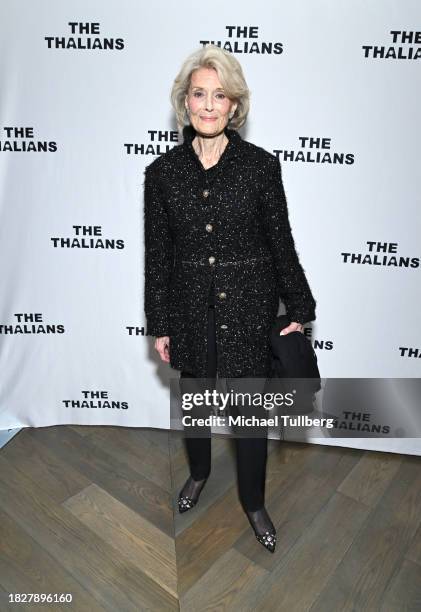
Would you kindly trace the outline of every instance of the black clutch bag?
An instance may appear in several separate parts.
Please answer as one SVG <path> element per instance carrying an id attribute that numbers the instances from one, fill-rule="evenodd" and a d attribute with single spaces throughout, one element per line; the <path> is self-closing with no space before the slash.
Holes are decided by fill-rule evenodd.
<path id="1" fill-rule="evenodd" d="M 279 315 L 275 320 L 270 332 L 270 343 L 272 355 L 271 364 L 271 375 L 272 381 L 271 390 L 275 391 L 277 387 L 285 392 L 290 386 L 295 388 L 294 405 L 288 409 L 288 414 L 307 414 L 313 411 L 314 394 L 321 389 L 321 381 L 316 354 L 310 340 L 301 332 L 290 332 L 284 336 L 280 335 L 280 331 L 289 325 L 290 321 L 286 315 Z"/>

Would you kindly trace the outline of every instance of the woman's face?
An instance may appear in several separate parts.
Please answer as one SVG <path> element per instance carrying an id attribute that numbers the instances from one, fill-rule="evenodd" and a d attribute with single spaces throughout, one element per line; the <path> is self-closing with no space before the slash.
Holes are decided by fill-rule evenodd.
<path id="1" fill-rule="evenodd" d="M 223 131 L 229 120 L 229 114 L 234 112 L 238 105 L 228 98 L 225 94 L 215 69 L 211 68 L 201 68 L 194 71 L 191 76 L 190 86 L 185 100 L 186 108 L 190 108 L 190 121 L 196 132 L 205 136 L 215 136 Z"/>

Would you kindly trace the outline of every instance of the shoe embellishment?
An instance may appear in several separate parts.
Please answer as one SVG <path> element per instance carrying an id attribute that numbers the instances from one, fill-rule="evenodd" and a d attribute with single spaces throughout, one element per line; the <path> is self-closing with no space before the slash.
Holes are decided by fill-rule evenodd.
<path id="1" fill-rule="evenodd" d="M 194 507 L 195 503 L 195 502 L 188 497 L 182 496 L 183 497 L 179 497 L 178 501 L 179 509 L 181 513 L 186 511 Z"/>
<path id="2" fill-rule="evenodd" d="M 271 552 L 274 552 L 276 544 L 276 535 L 277 534 L 267 531 L 262 535 L 256 535 L 256 539 Z"/>

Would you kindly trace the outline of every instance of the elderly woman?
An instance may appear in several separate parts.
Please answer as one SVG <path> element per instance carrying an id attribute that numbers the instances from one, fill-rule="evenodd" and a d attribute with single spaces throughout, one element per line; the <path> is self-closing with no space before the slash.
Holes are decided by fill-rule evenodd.
<path id="1" fill-rule="evenodd" d="M 148 335 L 155 336 L 155 347 L 161 359 L 180 372 L 180 380 L 253 377 L 264 378 L 270 375 L 271 356 L 269 334 L 278 311 L 280 297 L 285 305 L 290 324 L 282 333 L 302 331 L 304 323 L 315 319 L 315 302 L 296 252 L 290 225 L 279 160 L 261 147 L 244 140 L 237 130 L 245 124 L 249 109 L 249 91 L 239 62 L 233 55 L 214 45 L 208 45 L 187 57 L 173 84 L 171 98 L 183 142 L 154 160 L 145 170 L 145 311 Z M 267 449 L 267 437 L 236 437 L 237 467 L 240 500 L 258 541 L 273 553 L 276 543 L 276 531 L 265 507 L 264 501 Z M 184 512 L 195 505 L 210 473 L 211 438 L 185 437 L 191 474 L 179 494 L 179 511 Z"/>

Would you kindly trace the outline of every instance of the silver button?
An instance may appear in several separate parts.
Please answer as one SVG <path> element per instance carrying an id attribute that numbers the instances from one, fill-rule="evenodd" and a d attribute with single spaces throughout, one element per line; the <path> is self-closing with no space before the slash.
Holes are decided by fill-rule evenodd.
<path id="1" fill-rule="evenodd" d="M 209 196 L 209 191 L 210 190 L 206 189 L 204 190 L 203 191 L 203 197 L 206 198 Z"/>
<path id="2" fill-rule="evenodd" d="M 224 324 L 220 326 L 222 330 L 223 329 L 228 329 L 228 326 Z"/>
<path id="3" fill-rule="evenodd" d="M 212 232 L 213 228 L 212 224 L 208 223 L 209 224 L 206 224 L 205 228 L 207 232 Z"/>
<path id="4" fill-rule="evenodd" d="M 221 300 L 225 299 L 226 297 L 226 293 L 224 292 L 220 292 L 218 295 Z"/>
<path id="5" fill-rule="evenodd" d="M 211 265 L 214 264 L 215 260 L 215 257 L 214 256 L 210 256 L 209 258 L 209 262 Z"/>

